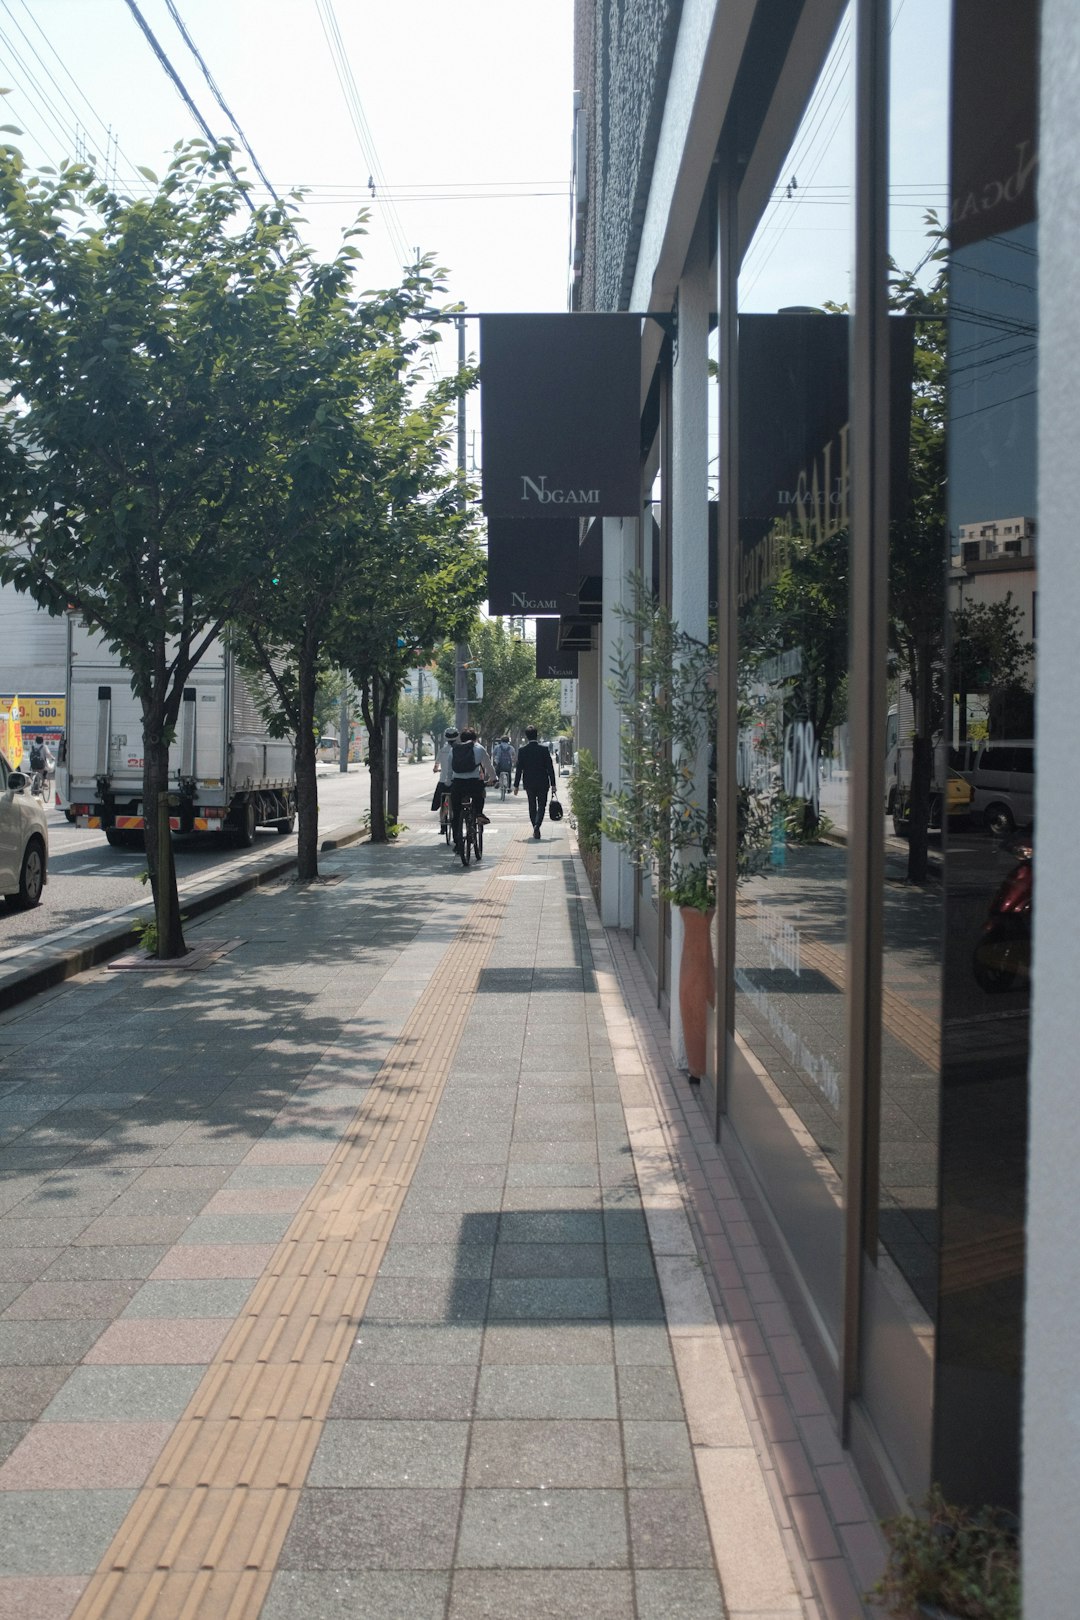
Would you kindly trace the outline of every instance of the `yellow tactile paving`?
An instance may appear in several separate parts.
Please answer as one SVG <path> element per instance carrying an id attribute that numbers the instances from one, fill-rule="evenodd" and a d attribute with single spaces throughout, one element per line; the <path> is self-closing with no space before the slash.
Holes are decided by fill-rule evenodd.
<path id="1" fill-rule="evenodd" d="M 71 1620 L 254 1620 L 261 1609 L 318 1440 L 401 1203 L 409 1187 L 479 981 L 514 889 L 493 877 L 480 893 L 331 1158 L 259 1279 L 74 1612 Z M 520 868 L 523 854 L 511 850 L 498 865 L 502 878 Z"/>
<path id="2" fill-rule="evenodd" d="M 883 1022 L 886 1029 L 932 1070 L 936 1071 L 940 1064 L 940 1028 L 934 1020 L 895 992 L 885 988 L 882 994 Z M 817 969 L 843 993 L 847 979 L 846 961 L 843 953 L 802 933 L 800 939 L 800 958 L 802 965 Z M 756 915 L 756 902 L 741 899 L 737 904 L 738 915 L 749 922 Z"/>

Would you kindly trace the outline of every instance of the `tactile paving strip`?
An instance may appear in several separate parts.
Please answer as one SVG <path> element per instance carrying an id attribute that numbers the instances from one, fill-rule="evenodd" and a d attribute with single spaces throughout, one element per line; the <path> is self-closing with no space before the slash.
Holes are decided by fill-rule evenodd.
<path id="1" fill-rule="evenodd" d="M 417 1164 L 479 982 L 514 890 L 497 880 L 521 868 L 522 853 L 510 850 L 473 905 L 329 1163 L 276 1250 L 74 1611 L 72 1620 L 256 1620 L 264 1602 L 325 1420 L 395 1220 Z"/>

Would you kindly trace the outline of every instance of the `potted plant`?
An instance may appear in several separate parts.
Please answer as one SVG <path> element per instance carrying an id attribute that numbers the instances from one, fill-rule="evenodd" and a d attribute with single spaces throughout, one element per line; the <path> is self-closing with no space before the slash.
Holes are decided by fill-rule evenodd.
<path id="1" fill-rule="evenodd" d="M 632 864 L 654 875 L 660 897 L 679 908 L 684 922 L 679 999 L 691 1081 L 699 1081 L 705 1065 L 706 1006 L 714 1001 L 710 926 L 715 905 L 714 818 L 707 789 L 707 755 L 716 727 L 715 641 L 704 642 L 684 632 L 639 576 L 633 577 L 631 604 L 616 610 L 628 632 L 615 649 L 609 686 L 620 713 L 621 786 L 605 792 L 602 832 L 626 849 Z"/>
<path id="2" fill-rule="evenodd" d="M 1014 1515 L 987 1506 L 975 1512 L 949 1504 L 936 1486 L 919 1514 L 898 1516 L 882 1525 L 890 1549 L 886 1571 L 869 1596 L 870 1600 L 905 1620 L 1020 1620 L 1020 1574 L 1018 1533 Z"/>

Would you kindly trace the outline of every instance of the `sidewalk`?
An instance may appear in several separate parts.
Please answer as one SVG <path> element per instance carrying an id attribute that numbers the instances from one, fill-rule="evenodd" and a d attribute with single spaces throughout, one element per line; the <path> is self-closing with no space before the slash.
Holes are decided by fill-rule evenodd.
<path id="1" fill-rule="evenodd" d="M 264 885 L 189 928 L 190 944 L 218 941 L 200 971 L 90 971 L 0 1017 L 0 1458 L 0 1620 L 217 1620 L 409 1620 L 560 1616 L 605 1620 L 856 1620 L 881 1547 L 722 1162 L 647 1016 L 632 1016 L 622 995 L 635 966 L 603 932 L 563 826 L 532 842 L 523 806 L 494 804 L 483 865 L 465 872 L 440 843 L 418 830 L 393 847 L 350 846 L 324 856 L 318 886 Z M 44 1068 L 33 1058 L 45 1016 L 52 1036 Z"/>

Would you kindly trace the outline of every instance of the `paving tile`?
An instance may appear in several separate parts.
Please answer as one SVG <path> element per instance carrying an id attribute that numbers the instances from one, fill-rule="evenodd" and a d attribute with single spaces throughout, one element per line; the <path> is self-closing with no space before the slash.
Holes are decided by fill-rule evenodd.
<path id="1" fill-rule="evenodd" d="M 0 1421 L 33 1421 L 40 1415 L 72 1370 L 71 1365 L 0 1366 Z"/>
<path id="2" fill-rule="evenodd" d="M 455 1488 L 463 1484 L 469 1429 L 467 1422 L 331 1419 L 324 1427 L 306 1482 L 309 1487 L 398 1488 Z"/>
<path id="3" fill-rule="evenodd" d="M 612 1327 L 616 1361 L 622 1366 L 649 1366 L 670 1367 L 672 1363 L 671 1343 L 665 1325 L 660 1323 L 635 1324 L 617 1321 Z"/>
<path id="4" fill-rule="evenodd" d="M 68 1576 L 0 1577 L 0 1620 L 47 1620 L 67 1620 L 88 1583 L 88 1577 Z"/>
<path id="5" fill-rule="evenodd" d="M 456 1559 L 458 1568 L 621 1568 L 628 1562 L 625 1508 L 621 1490 L 516 1490 L 494 1489 L 465 1491 Z"/>
<path id="6" fill-rule="evenodd" d="M 0 1248 L 0 1281 L 10 1281 L 31 1282 L 40 1277 L 63 1251 L 55 1247 L 14 1248 L 6 1246 Z"/>
<path id="7" fill-rule="evenodd" d="M 412 1367 L 372 1361 L 359 1363 L 352 1360 L 343 1370 L 330 1409 L 330 1418 L 391 1420 L 397 1419 L 463 1421 L 472 1415 L 476 1374 L 474 1365 L 431 1365 L 419 1376 Z"/>
<path id="8" fill-rule="evenodd" d="M 123 1313 L 125 1319 L 172 1317 L 211 1318 L 223 1317 L 231 1320 L 240 1315 L 251 1293 L 252 1285 L 249 1279 L 175 1280 L 148 1281 L 139 1288 Z"/>
<path id="9" fill-rule="evenodd" d="M 789 1511 L 807 1556 L 811 1560 L 826 1559 L 838 1556 L 840 1549 L 824 1503 L 820 1495 L 815 1493 L 804 1496 L 795 1496 L 788 1499 Z"/>
<path id="10" fill-rule="evenodd" d="M 138 1283 L 133 1281 L 80 1281 L 42 1280 L 22 1290 L 18 1298 L 3 1314 L 5 1320 L 53 1320 L 110 1319 L 123 1311 L 138 1288 Z"/>
<path id="11" fill-rule="evenodd" d="M 82 1422 L 37 1424 L 0 1468 L 0 1492 L 76 1490 L 91 1482 L 94 1488 L 109 1489 L 141 1485 L 173 1429 L 170 1422 Z"/>
<path id="12" fill-rule="evenodd" d="M 166 1246 L 159 1244 L 134 1244 L 97 1247 L 71 1247 L 61 1252 L 44 1274 L 44 1279 L 88 1282 L 103 1281 L 144 1280 L 166 1252 Z"/>
<path id="13" fill-rule="evenodd" d="M 276 1573 L 259 1620 L 296 1620 L 299 1615 L 315 1620 L 444 1620 L 450 1579 L 449 1573 L 365 1570 L 361 1575 L 344 1571 L 318 1572 L 283 1570 Z"/>
<path id="14" fill-rule="evenodd" d="M 595 1210 L 536 1210 L 504 1211 L 499 1220 L 499 1244 L 597 1244 L 603 1240 L 603 1217 Z"/>
<path id="15" fill-rule="evenodd" d="M 175 1319 L 119 1320 L 105 1329 L 84 1358 L 88 1365 L 147 1364 L 193 1365 L 212 1361 L 232 1323 L 223 1319 L 183 1321 Z"/>
<path id="16" fill-rule="evenodd" d="M 569 1365 L 507 1366 L 486 1364 L 481 1367 L 475 1415 L 480 1418 L 537 1419 L 582 1418 L 612 1419 L 617 1415 L 614 1372 L 611 1366 Z"/>
<path id="17" fill-rule="evenodd" d="M 676 1421 L 683 1418 L 684 1414 L 678 1383 L 673 1366 L 655 1365 L 619 1365 L 618 1373 L 619 1409 L 623 1420 Z"/>
<path id="18" fill-rule="evenodd" d="M 622 1427 L 625 1452 L 627 1485 L 635 1487 L 690 1488 L 695 1484 L 694 1464 L 685 1421 L 624 1420 Z"/>
<path id="19" fill-rule="evenodd" d="M 646 1569 L 712 1567 L 711 1547 L 700 1495 L 696 1489 L 631 1489 L 629 1493 L 629 1517 L 635 1567 Z"/>
<path id="20" fill-rule="evenodd" d="M 32 1426 L 29 1421 L 21 1422 L 5 1421 L 0 1423 L 0 1465 L 9 1456 Z"/>
<path id="21" fill-rule="evenodd" d="M 93 1220 L 89 1213 L 84 1216 L 47 1216 L 20 1218 L 8 1215 L 0 1219 L 0 1245 L 4 1250 L 61 1247 L 74 1242 Z"/>
<path id="22" fill-rule="evenodd" d="M 177 1245 L 164 1252 L 149 1274 L 151 1281 L 245 1278 L 252 1279 L 261 1276 L 276 1252 L 277 1245 L 273 1243 L 236 1243 L 238 1244 Z"/>
<path id="23" fill-rule="evenodd" d="M 421 1278 L 380 1276 L 372 1289 L 364 1309 L 365 1321 L 376 1323 L 417 1323 L 427 1321 L 483 1320 L 488 1310 L 489 1285 L 486 1280 L 451 1277 Z"/>
<path id="24" fill-rule="evenodd" d="M 603 1246 L 598 1244 L 572 1243 L 555 1244 L 533 1243 L 500 1243 L 494 1253 L 493 1276 L 507 1278 L 602 1278 L 605 1274 L 605 1256 Z"/>
<path id="25" fill-rule="evenodd" d="M 593 1620 L 633 1620 L 634 1610 L 629 1573 L 619 1570 L 551 1570 L 531 1569 L 527 1572 L 508 1570 L 459 1570 L 454 1577 L 447 1620 L 552 1620 L 553 1616 L 568 1620 L 581 1615 Z"/>
<path id="26" fill-rule="evenodd" d="M 393 1228 L 392 1239 L 396 1242 L 425 1244 L 470 1243 L 494 1245 L 501 1217 L 493 1211 L 478 1212 L 466 1216 L 463 1212 L 452 1215 L 445 1213 L 425 1211 L 407 1213 L 402 1211 Z"/>
<path id="27" fill-rule="evenodd" d="M 22 1368 L 33 1366 L 50 1366 L 81 1361 L 107 1324 L 107 1318 L 53 1321 L 0 1321 L 0 1366 Z"/>
<path id="28" fill-rule="evenodd" d="M 637 1600 L 637 1620 L 725 1620 L 725 1612 L 720 1587 L 714 1572 L 702 1569 L 638 1569 L 634 1576 Z"/>
<path id="29" fill-rule="evenodd" d="M 479 1280 L 487 1279 L 490 1275 L 494 1250 L 490 1245 L 464 1243 L 459 1245 L 417 1244 L 392 1242 L 386 1251 L 379 1267 L 379 1278 L 396 1277 L 433 1277 L 454 1276 Z"/>
<path id="30" fill-rule="evenodd" d="M 266 1187 L 312 1187 L 322 1172 L 319 1165 L 288 1164 L 282 1165 L 243 1163 L 230 1172 L 214 1167 L 209 1167 L 201 1173 L 216 1176 L 215 1185 L 221 1185 L 222 1179 L 227 1175 L 226 1186 L 259 1188 Z M 161 1174 L 187 1174 L 198 1173 L 184 1167 L 177 1167 Z"/>
<path id="31" fill-rule="evenodd" d="M 199 1215 L 171 1240 L 181 1245 L 248 1244 L 277 1243 L 284 1236 L 293 1218 L 291 1214 L 265 1214 Z"/>
<path id="32" fill-rule="evenodd" d="M 506 1174 L 507 1187 L 540 1189 L 559 1187 L 587 1189 L 599 1187 L 599 1170 L 595 1164 L 584 1162 L 576 1164 L 555 1164 L 525 1162 L 508 1164 Z"/>
<path id="33" fill-rule="evenodd" d="M 146 1422 L 178 1420 L 205 1374 L 205 1366 L 132 1365 L 128 1366 L 83 1366 L 75 1368 L 40 1416 L 43 1422 Z"/>
<path id="34" fill-rule="evenodd" d="M 522 1279 L 502 1277 L 493 1279 L 490 1291 L 489 1315 L 493 1319 L 562 1319 L 608 1319 L 608 1287 L 603 1278 L 583 1277 L 533 1277 Z"/>
<path id="35" fill-rule="evenodd" d="M 619 1488 L 624 1484 L 622 1453 L 618 1423 L 600 1420 L 576 1420 L 519 1421 L 480 1421 L 473 1425 L 466 1483 L 473 1488 L 509 1487 L 524 1488 Z"/>
<path id="36" fill-rule="evenodd" d="M 485 1363 L 511 1365 L 541 1365 L 548 1364 L 571 1365 L 610 1364 L 613 1359 L 612 1329 L 604 1322 L 560 1322 L 555 1323 L 489 1324 L 484 1338 L 483 1357 Z"/>
<path id="37" fill-rule="evenodd" d="M 463 1323 L 429 1323 L 409 1326 L 377 1325 L 361 1323 L 350 1355 L 349 1366 L 359 1369 L 369 1362 L 387 1362 L 400 1366 L 474 1366 L 479 1362 L 484 1335 L 481 1324 Z"/>
<path id="38" fill-rule="evenodd" d="M 606 1250 L 606 1268 L 610 1279 L 627 1280 L 656 1280 L 651 1248 L 646 1244 L 619 1243 L 608 1246 Z"/>
<path id="39" fill-rule="evenodd" d="M 279 1569 L 321 1570 L 414 1569 L 446 1570 L 451 1566 L 461 1493 L 455 1490 L 391 1489 L 321 1489 L 304 1491 L 278 1561 Z"/>
<path id="40" fill-rule="evenodd" d="M 86 1488 L 80 1490 L 0 1492 L 0 1576 L 92 1574 L 135 1498 L 135 1490 L 106 1490 Z"/>

